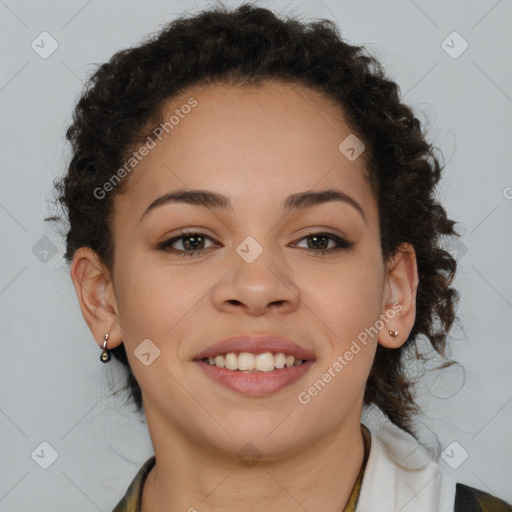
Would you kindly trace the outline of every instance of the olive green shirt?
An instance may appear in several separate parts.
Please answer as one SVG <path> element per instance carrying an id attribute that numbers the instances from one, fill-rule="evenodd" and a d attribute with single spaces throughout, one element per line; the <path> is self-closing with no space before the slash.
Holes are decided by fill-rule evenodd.
<path id="1" fill-rule="evenodd" d="M 496 497 L 482 491 L 457 482 L 456 487 L 456 494 L 454 506 L 454 512 L 512 512 L 512 506 Z M 141 512 L 142 494 L 143 486 L 147 476 L 155 464 L 155 456 L 153 455 L 142 466 L 132 481 L 123 497 L 116 506 L 112 512 Z M 363 462 L 358 477 L 352 490 L 349 498 L 342 512 L 356 512 L 357 505 L 360 493 L 363 477 L 371 446 L 371 434 L 367 427 L 361 424 L 365 445 L 365 450 Z"/>

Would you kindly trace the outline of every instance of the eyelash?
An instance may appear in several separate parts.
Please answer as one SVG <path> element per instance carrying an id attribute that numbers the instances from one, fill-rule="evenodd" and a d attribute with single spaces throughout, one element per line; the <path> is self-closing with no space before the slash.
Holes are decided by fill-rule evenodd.
<path id="1" fill-rule="evenodd" d="M 189 256 L 190 257 L 203 255 L 202 254 L 209 249 L 200 249 L 192 251 L 177 250 L 171 247 L 176 242 L 182 239 L 198 235 L 202 238 L 212 240 L 211 237 L 198 232 L 188 231 L 180 234 L 180 235 L 159 243 L 157 247 L 160 250 L 173 253 L 183 257 Z M 335 241 L 339 246 L 328 249 L 320 249 L 302 248 L 308 251 L 312 251 L 317 256 L 323 256 L 326 254 L 332 254 L 341 251 L 346 251 L 352 247 L 355 243 L 344 239 L 334 234 L 322 232 L 312 232 L 300 239 L 299 242 L 305 239 L 315 236 L 322 236 Z"/>

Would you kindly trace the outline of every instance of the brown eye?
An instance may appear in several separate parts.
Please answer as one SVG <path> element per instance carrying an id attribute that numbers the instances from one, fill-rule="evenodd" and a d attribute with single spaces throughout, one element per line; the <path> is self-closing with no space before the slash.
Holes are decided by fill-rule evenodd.
<path id="1" fill-rule="evenodd" d="M 205 244 L 206 240 L 212 240 L 211 238 L 201 233 L 187 232 L 158 244 L 158 249 L 179 254 L 183 256 L 189 255 L 190 256 L 199 256 L 205 249 L 206 251 Z M 176 244 L 178 244 L 178 248 L 171 247 Z M 180 243 L 182 248 L 179 248 Z"/>
<path id="2" fill-rule="evenodd" d="M 308 240 L 306 249 L 315 252 L 319 253 L 322 255 L 328 253 L 333 253 L 342 250 L 347 250 L 355 244 L 346 240 L 334 234 L 318 232 L 320 233 L 312 233 L 301 239 L 301 240 Z M 332 241 L 334 243 L 334 247 L 327 248 Z"/>

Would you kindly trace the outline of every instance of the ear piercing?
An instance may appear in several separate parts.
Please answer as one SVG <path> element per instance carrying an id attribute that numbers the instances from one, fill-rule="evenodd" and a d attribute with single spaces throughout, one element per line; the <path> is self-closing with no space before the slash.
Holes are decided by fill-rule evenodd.
<path id="1" fill-rule="evenodd" d="M 110 352 L 106 347 L 109 336 L 108 332 L 106 335 L 105 333 L 105 337 L 103 345 L 103 351 L 100 357 L 100 359 L 103 363 L 107 363 L 111 358 Z"/>
<path id="2" fill-rule="evenodd" d="M 388 333 L 393 340 L 395 340 L 396 339 L 398 335 L 398 331 L 393 331 L 389 330 Z"/>

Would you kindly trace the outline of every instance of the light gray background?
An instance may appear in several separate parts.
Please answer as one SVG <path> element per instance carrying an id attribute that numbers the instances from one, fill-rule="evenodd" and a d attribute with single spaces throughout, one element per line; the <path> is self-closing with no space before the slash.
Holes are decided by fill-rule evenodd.
<path id="1" fill-rule="evenodd" d="M 0 0 L 1 67 L 0 71 L 1 145 L 0 225 L 1 229 L 0 304 L 2 335 L 0 418 L 1 444 L 0 511 L 111 511 L 141 465 L 153 452 L 146 425 L 128 408 L 121 406 L 124 396 L 109 398 L 108 381 L 118 379 L 120 364 L 112 360 L 107 367 L 99 361 L 100 351 L 82 317 L 63 255 L 63 243 L 58 234 L 43 222 L 53 178 L 63 173 L 70 155 L 63 136 L 85 76 L 116 51 L 133 44 L 186 9 L 192 11 L 212 5 L 207 2 L 73 0 L 69 1 Z M 427 412 L 418 422 L 426 442 L 435 431 L 445 448 L 455 441 L 448 452 L 453 465 L 466 451 L 469 457 L 456 469 L 440 461 L 456 479 L 512 501 L 512 400 L 510 319 L 512 315 L 511 230 L 512 213 L 511 120 L 512 112 L 512 2 L 508 0 L 427 1 L 423 0 L 353 0 L 297 1 L 289 2 L 256 2 L 261 6 L 335 20 L 350 43 L 367 44 L 401 86 L 406 101 L 429 123 L 430 140 L 443 151 L 447 165 L 439 195 L 450 217 L 458 221 L 463 233 L 460 246 L 452 248 L 458 256 L 459 272 L 455 283 L 462 295 L 459 311 L 461 325 L 453 330 L 453 357 L 462 363 L 441 378 L 431 375 L 423 384 L 420 399 Z M 46 30 L 58 43 L 58 49 L 44 60 L 30 46 Z M 34 461 L 42 442 L 48 442 L 59 456 L 46 470 Z M 462 49 L 463 40 L 451 37 L 443 44 L 451 46 L 451 57 L 441 44 L 455 30 L 470 46 L 458 58 L 452 57 Z M 57 253 L 43 253 L 55 246 Z M 45 458 L 51 451 L 43 444 Z"/>

